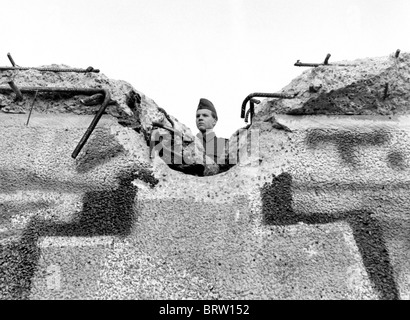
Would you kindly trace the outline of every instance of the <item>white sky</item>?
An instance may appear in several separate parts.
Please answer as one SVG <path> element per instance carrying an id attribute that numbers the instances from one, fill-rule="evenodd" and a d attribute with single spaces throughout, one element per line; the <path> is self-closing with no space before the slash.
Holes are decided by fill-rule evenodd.
<path id="1" fill-rule="evenodd" d="M 0 0 L 0 66 L 11 65 L 6 55 L 9 51 L 19 66 L 37 66 L 55 63 L 81 68 L 93 66 L 110 78 L 124 80 L 148 96 L 196 133 L 195 114 L 200 97 L 212 100 L 218 112 L 219 120 L 215 130 L 218 136 L 228 138 L 237 129 L 244 126 L 244 120 L 240 118 L 241 103 L 252 92 L 277 92 L 306 69 L 292 66 L 299 59 L 303 62 L 322 62 L 327 53 L 331 53 L 330 62 L 340 60 L 382 56 L 387 56 L 399 48 L 403 52 L 410 52 L 410 0 L 315 0 L 110 0 Z"/>

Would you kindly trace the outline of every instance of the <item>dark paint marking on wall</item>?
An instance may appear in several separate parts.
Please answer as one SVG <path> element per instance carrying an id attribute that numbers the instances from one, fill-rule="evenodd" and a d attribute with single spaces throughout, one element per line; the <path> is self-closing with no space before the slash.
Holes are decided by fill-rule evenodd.
<path id="1" fill-rule="evenodd" d="M 397 150 L 392 150 L 394 151 L 390 151 L 387 155 L 387 162 L 390 167 L 395 170 L 404 170 L 408 168 L 408 165 L 406 156 L 404 152 Z"/>
<path id="2" fill-rule="evenodd" d="M 40 223 L 42 231 L 42 235 L 47 236 L 83 236 L 81 237 L 112 235 L 124 236 L 129 235 L 135 218 L 134 211 L 134 203 L 137 192 L 137 188 L 131 183 L 135 177 L 131 174 L 119 176 L 119 187 L 113 190 L 93 191 L 86 192 L 83 198 L 83 206 L 81 211 L 72 223 L 59 223 L 44 221 Z"/>
<path id="3" fill-rule="evenodd" d="M 60 223 L 42 220 L 36 217 L 31 220 L 18 240 L 10 240 L 6 242 L 0 243 L 0 299 L 29 299 L 32 279 L 35 273 L 40 255 L 40 250 L 37 246 L 38 237 L 51 236 L 80 236 L 89 237 L 106 235 L 125 236 L 129 235 L 135 221 L 138 217 L 134 205 L 137 194 L 138 188 L 132 185 L 132 181 L 137 178 L 149 183 L 153 188 L 158 182 L 149 170 L 141 169 L 137 173 L 133 170 L 119 174 L 119 186 L 115 190 L 101 191 L 91 191 L 84 194 L 82 211 L 75 217 L 71 223 Z"/>
<path id="4" fill-rule="evenodd" d="M 102 164 L 112 160 L 113 158 L 118 156 L 126 152 L 122 145 L 118 142 L 116 138 L 108 132 L 106 129 L 96 128 L 82 151 L 76 161 L 77 166 L 76 167 L 77 172 L 82 173 L 89 171 Z"/>
<path id="5" fill-rule="evenodd" d="M 0 299 L 4 300 L 6 299 L 15 300 L 19 299 L 24 300 L 29 299 L 32 279 L 37 267 L 37 263 L 40 256 L 40 250 L 36 245 L 38 237 L 38 232 L 29 225 L 24 231 L 19 240 L 20 241 L 11 241 L 0 244 Z"/>
<path id="6" fill-rule="evenodd" d="M 159 182 L 159 180 L 153 175 L 152 171 L 149 170 L 144 168 L 137 168 L 133 173 L 134 178 L 137 179 L 138 179 L 150 185 L 151 188 L 154 188 Z"/>
<path id="7" fill-rule="evenodd" d="M 338 151 L 339 155 L 343 162 L 354 167 L 360 162 L 355 152 L 358 148 L 377 146 L 382 146 L 390 142 L 391 138 L 390 133 L 383 130 L 376 130 L 367 133 L 350 131 L 346 130 L 346 131 L 329 132 L 329 130 L 317 129 L 308 130 L 305 140 L 306 146 L 313 148 L 317 148 L 320 143 L 330 143 L 335 145 Z"/>
<path id="8" fill-rule="evenodd" d="M 346 219 L 353 231 L 353 235 L 362 258 L 364 266 L 375 289 L 379 292 L 382 299 L 389 300 L 394 300 L 399 299 L 399 294 L 394 276 L 394 271 L 390 262 L 390 258 L 385 243 L 383 236 L 382 227 L 380 223 L 371 212 L 360 212 L 354 211 L 345 213 Z"/>
<path id="9" fill-rule="evenodd" d="M 291 187 L 292 178 L 289 173 L 283 173 L 278 176 L 274 176 L 271 184 L 265 183 L 265 184 L 261 191 L 263 204 L 262 211 L 263 220 L 265 224 L 281 224 L 286 225 L 295 223 L 294 214 L 292 206 L 292 185 Z"/>
<path id="10" fill-rule="evenodd" d="M 288 173 L 284 173 L 273 177 L 272 183 L 266 183 L 261 190 L 263 223 L 266 225 L 291 225 L 301 222 L 308 224 L 323 224 L 341 221 L 346 221 L 351 227 L 353 231 L 353 235 L 360 252 L 364 265 L 374 289 L 380 294 L 380 298 L 384 300 L 392 300 L 399 299 L 399 294 L 394 276 L 393 270 L 383 236 L 381 225 L 371 212 L 367 211 L 347 211 L 334 214 L 312 213 L 308 215 L 298 213 L 293 210 L 292 187 L 292 176 Z"/>

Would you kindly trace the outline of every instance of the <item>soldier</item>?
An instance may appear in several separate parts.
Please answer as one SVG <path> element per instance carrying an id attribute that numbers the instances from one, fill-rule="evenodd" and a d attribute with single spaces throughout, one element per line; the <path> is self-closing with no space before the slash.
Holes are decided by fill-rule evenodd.
<path id="1" fill-rule="evenodd" d="M 204 156 L 204 164 L 206 164 L 206 156 L 212 159 L 219 167 L 219 173 L 227 170 L 233 165 L 229 165 L 228 160 L 228 139 L 221 138 L 217 138 L 213 130 L 218 120 L 217 112 L 212 102 L 204 98 L 201 98 L 196 113 L 196 123 L 197 127 L 200 132 L 196 135 L 200 141 L 201 141 L 205 151 Z"/>
<path id="2" fill-rule="evenodd" d="M 226 171 L 233 166 L 229 164 L 228 148 L 230 140 L 222 138 L 217 138 L 213 130 L 218 120 L 216 109 L 210 101 L 201 97 L 196 113 L 196 124 L 199 132 L 196 136 L 195 143 L 199 143 L 202 145 L 191 145 L 183 149 L 183 161 L 180 156 L 175 150 L 175 137 L 172 137 L 172 142 L 167 146 L 160 142 L 162 151 L 161 150 L 160 155 L 170 168 L 189 174 L 199 176 L 205 176 L 214 175 Z M 174 147 L 169 148 L 172 144 Z M 175 159 L 179 159 L 177 162 Z M 200 153 L 198 154 L 198 149 Z"/>

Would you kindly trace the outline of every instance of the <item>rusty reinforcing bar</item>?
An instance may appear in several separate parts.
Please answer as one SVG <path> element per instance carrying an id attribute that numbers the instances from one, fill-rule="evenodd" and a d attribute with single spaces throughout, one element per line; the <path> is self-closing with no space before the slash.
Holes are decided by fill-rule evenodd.
<path id="1" fill-rule="evenodd" d="M 37 92 L 36 90 L 35 95 L 33 99 L 32 104 L 30 108 L 29 114 L 26 124 L 26 126 L 28 126 L 32 111 L 38 94 L 38 90 Z"/>
<path id="2" fill-rule="evenodd" d="M 92 132 L 103 114 L 107 106 L 112 102 L 110 93 L 107 89 L 87 88 L 70 88 L 48 87 L 21 87 L 19 89 L 21 93 L 33 93 L 38 92 L 59 93 L 63 93 L 75 95 L 92 95 L 100 93 L 104 94 L 104 100 L 102 104 L 94 118 L 85 133 L 76 147 L 72 154 L 72 158 L 76 158 L 79 153 L 87 141 Z M 5 87 L 0 87 L 0 93 L 7 93 L 14 92 L 13 88 Z"/>
<path id="3" fill-rule="evenodd" d="M 245 118 L 245 122 L 248 123 L 249 113 L 250 115 L 250 119 L 252 124 L 252 120 L 255 112 L 254 111 L 254 105 L 260 103 L 260 100 L 258 100 L 253 98 L 249 100 L 250 106 L 250 107 L 246 113 Z"/>
<path id="4" fill-rule="evenodd" d="M 34 70 L 47 72 L 69 72 L 86 73 L 91 72 L 95 73 L 99 73 L 100 71 L 99 69 L 95 69 L 91 66 L 85 69 L 77 68 L 63 68 L 43 67 L 26 67 L 10 66 L 12 67 L 6 66 L 0 66 L 0 71 L 7 71 L 12 70 L 19 71 L 30 70 Z"/>
<path id="5" fill-rule="evenodd" d="M 17 66 L 12 57 L 10 53 L 7 53 L 7 56 L 10 61 L 12 65 L 12 67 L 4 67 L 0 66 L 0 71 L 7 71 L 11 70 L 18 71 L 29 70 L 33 70 L 49 72 L 69 72 L 86 73 L 91 72 L 95 73 L 99 73 L 100 71 L 99 69 L 95 69 L 91 66 L 85 69 L 75 68 L 67 68 L 39 67 L 23 67 Z"/>
<path id="6" fill-rule="evenodd" d="M 7 59 L 8 57 L 12 66 L 13 67 L 0 67 L 0 71 L 4 71 L 15 70 L 13 71 L 30 70 L 44 71 L 55 72 L 84 72 L 84 73 L 88 72 L 92 72 L 99 73 L 100 71 L 99 69 L 95 69 L 92 67 L 88 67 L 87 69 L 71 68 L 52 68 L 22 67 L 18 66 L 14 61 L 10 53 L 11 52 L 7 53 Z"/>
<path id="7" fill-rule="evenodd" d="M 310 67 L 327 66 L 358 66 L 355 64 L 333 64 L 333 63 L 331 64 L 328 62 L 331 55 L 332 54 L 328 53 L 325 58 L 324 62 L 322 63 L 303 63 L 298 60 L 297 61 L 294 65 L 294 66 L 305 67 Z"/>
<path id="8" fill-rule="evenodd" d="M 292 95 L 280 93 L 265 93 L 255 92 L 257 93 L 252 93 L 248 95 L 245 99 L 242 104 L 241 111 L 241 118 L 245 118 L 246 105 L 249 100 L 250 102 L 252 98 L 257 97 L 275 98 L 286 99 L 292 99 L 299 93 L 296 93 Z M 254 99 L 251 103 L 251 107 L 253 107 L 258 100 Z M 253 109 L 251 112 L 251 118 L 253 115 Z"/>

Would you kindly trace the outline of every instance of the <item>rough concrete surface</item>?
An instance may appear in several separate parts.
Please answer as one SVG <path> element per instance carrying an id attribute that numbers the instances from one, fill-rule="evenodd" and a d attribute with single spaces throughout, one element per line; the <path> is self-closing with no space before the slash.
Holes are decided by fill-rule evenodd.
<path id="1" fill-rule="evenodd" d="M 141 128 L 144 132 L 149 131 L 153 121 L 171 125 L 168 120 L 158 107 L 154 101 L 134 88 L 126 81 L 110 79 L 102 73 L 46 72 L 33 70 L 0 72 L 0 87 L 9 87 L 8 83 L 11 79 L 18 87 L 36 87 L 109 89 L 112 101 L 106 110 L 106 113 L 122 120 L 125 126 Z M 0 94 L 0 110 L 5 113 L 18 114 L 28 113 L 32 106 L 34 111 L 49 114 L 59 114 L 63 113 L 83 115 L 94 115 L 100 107 L 102 101 L 97 101 L 89 105 L 80 101 L 88 97 L 84 95 L 72 95 L 64 93 L 49 93 L 39 92 L 34 103 L 35 92 L 24 94 L 22 101 L 15 101 L 15 94 L 11 92 L 7 94 Z M 189 129 L 170 114 L 170 120 L 174 122 L 175 128 L 186 134 L 191 134 Z M 68 69 L 71 67 L 64 65 L 49 65 L 42 68 L 55 68 Z"/>
<path id="2" fill-rule="evenodd" d="M 121 125 L 116 115 L 104 115 L 76 160 L 70 156 L 94 116 L 35 111 L 26 127 L 27 114 L 0 113 L 0 298 L 5 299 L 410 299 L 409 179 L 410 153 L 410 116 L 407 111 L 390 115 L 288 115 L 273 111 L 268 120 L 267 111 L 262 108 L 257 113 L 250 128 L 252 132 L 241 136 L 241 161 L 229 171 L 214 176 L 196 177 L 170 169 L 158 155 L 151 159 L 144 131 Z M 279 130 L 274 123 L 280 123 L 290 130 Z M 151 113 L 142 106 L 140 112 Z"/>
<path id="3" fill-rule="evenodd" d="M 296 96 L 292 99 L 268 99 L 256 107 L 258 114 L 255 119 L 263 120 L 270 117 L 275 113 L 284 113 L 296 115 L 334 114 L 359 115 L 386 115 L 405 114 L 409 113 L 410 85 L 408 80 L 410 76 L 410 53 L 400 53 L 397 58 L 394 53 L 386 57 L 369 58 L 350 61 L 333 62 L 335 65 L 322 66 L 311 68 L 301 68 L 305 70 L 288 85 L 283 88 L 280 92 Z"/>

